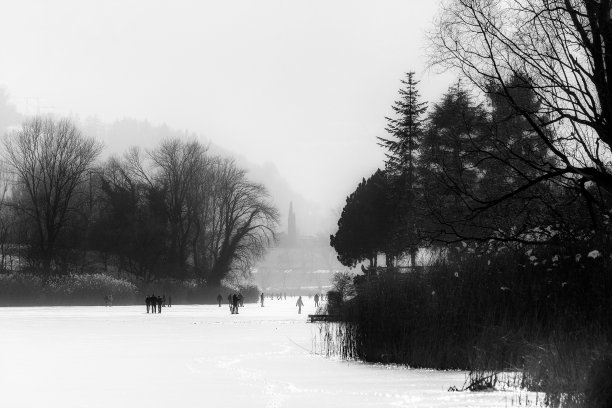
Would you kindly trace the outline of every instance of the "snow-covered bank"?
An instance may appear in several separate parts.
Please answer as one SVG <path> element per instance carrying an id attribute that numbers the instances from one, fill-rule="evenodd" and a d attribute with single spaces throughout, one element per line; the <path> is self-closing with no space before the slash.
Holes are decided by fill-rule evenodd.
<path id="1" fill-rule="evenodd" d="M 461 386 L 466 378 L 462 372 L 437 372 L 336 361 L 312 354 L 312 341 L 318 326 L 306 323 L 306 314 L 315 312 L 313 302 L 305 298 L 306 307 L 299 316 L 293 299 L 267 300 L 264 308 L 249 303 L 236 315 L 231 315 L 227 306 L 177 306 L 166 308 L 158 315 L 147 315 L 144 307 L 70 307 L 0 308 L 0 398 L 3 407 L 169 407 L 176 408 L 217 406 L 272 407 L 378 407 L 382 406 L 415 407 L 508 407 L 516 397 L 511 393 L 455 393 L 447 391 L 450 386 Z"/>

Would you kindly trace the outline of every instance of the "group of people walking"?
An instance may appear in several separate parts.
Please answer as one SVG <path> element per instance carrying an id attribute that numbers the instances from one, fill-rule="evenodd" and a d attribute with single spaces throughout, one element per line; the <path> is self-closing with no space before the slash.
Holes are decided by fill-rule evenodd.
<path id="1" fill-rule="evenodd" d="M 231 313 L 234 314 L 239 314 L 239 307 L 243 307 L 244 305 L 244 299 L 242 293 L 237 293 L 239 294 L 233 294 L 228 295 L 228 301 Z"/>
<path id="2" fill-rule="evenodd" d="M 229 294 L 227 298 L 228 303 L 230 310 L 232 314 L 239 314 L 239 307 L 244 307 L 244 298 L 241 293 Z M 221 307 L 223 302 L 223 296 L 219 293 L 217 297 L 218 306 Z"/>
<path id="3" fill-rule="evenodd" d="M 156 296 L 153 294 L 145 298 L 146 309 L 147 313 L 162 313 L 162 307 L 166 307 L 166 296 Z M 244 296 L 240 293 L 228 294 L 227 299 L 231 314 L 239 314 L 239 308 L 244 306 Z M 301 296 L 299 296 L 296 303 L 296 307 L 298 308 L 298 314 L 301 314 L 301 309 L 305 306 Z M 223 302 L 223 296 L 219 293 L 216 299 L 220 308 Z M 315 306 L 318 307 L 320 298 L 319 294 L 315 294 L 314 298 Z M 260 296 L 261 307 L 264 307 L 265 296 L 262 292 Z M 171 307 L 171 298 L 169 295 L 167 307 Z M 109 300 L 112 302 L 112 296 Z M 106 296 L 104 301 L 107 301 Z"/>
<path id="4" fill-rule="evenodd" d="M 161 313 L 162 307 L 166 307 L 166 299 L 165 295 L 161 296 L 156 296 L 153 294 L 150 296 L 146 297 L 145 301 L 147 313 Z M 171 307 L 171 298 L 169 295 L 168 300 L 168 307 Z"/>

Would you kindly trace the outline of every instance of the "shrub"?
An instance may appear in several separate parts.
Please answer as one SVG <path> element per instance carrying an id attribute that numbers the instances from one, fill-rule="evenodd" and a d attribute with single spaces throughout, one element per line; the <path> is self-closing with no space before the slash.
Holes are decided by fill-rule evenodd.
<path id="1" fill-rule="evenodd" d="M 0 305 L 7 306 L 52 305 L 104 305 L 104 296 L 113 295 L 113 304 L 133 304 L 137 298 L 137 287 L 130 282 L 100 273 L 92 274 L 52 276 L 45 280 L 36 275 L 20 273 L 0 274 Z"/>

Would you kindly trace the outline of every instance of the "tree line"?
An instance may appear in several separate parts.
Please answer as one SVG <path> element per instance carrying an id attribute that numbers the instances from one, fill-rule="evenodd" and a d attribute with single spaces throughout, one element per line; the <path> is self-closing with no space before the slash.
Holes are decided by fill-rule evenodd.
<path id="1" fill-rule="evenodd" d="M 410 71 L 402 82 L 398 100 L 392 107 L 394 116 L 387 118 L 387 136 L 377 138 L 386 153 L 385 168 L 364 179 L 348 198 L 338 223 L 338 232 L 330 237 L 340 261 L 349 267 L 368 259 L 373 267 L 378 254 L 384 254 L 391 267 L 401 258 L 415 266 L 418 249 L 426 247 L 444 250 L 467 243 L 484 252 L 509 246 L 562 247 L 598 253 L 607 261 L 612 185 L 610 122 L 610 69 L 605 60 L 607 45 L 612 45 L 612 37 L 608 36 L 610 7 L 598 1 L 502 2 L 456 0 L 445 3 L 430 37 L 433 64 L 450 69 L 458 69 L 463 76 L 435 103 L 429 105 L 420 99 L 415 73 Z"/>
<path id="2" fill-rule="evenodd" d="M 9 269 L 8 259 L 18 250 L 19 268 L 31 270 L 46 276 L 80 271 L 92 265 L 102 265 L 106 271 L 111 271 L 145 285 L 160 279 L 194 279 L 215 287 L 231 271 L 247 273 L 255 260 L 259 258 L 274 239 L 278 220 L 278 211 L 271 202 L 265 187 L 248 179 L 246 172 L 229 159 L 209 154 L 207 147 L 195 140 L 167 139 L 154 149 L 145 151 L 135 147 L 121 156 L 99 161 L 103 146 L 97 141 L 82 134 L 74 123 L 67 119 L 35 117 L 25 120 L 19 129 L 7 134 L 3 141 L 5 192 L 2 202 L 0 225 L 3 269 Z"/>

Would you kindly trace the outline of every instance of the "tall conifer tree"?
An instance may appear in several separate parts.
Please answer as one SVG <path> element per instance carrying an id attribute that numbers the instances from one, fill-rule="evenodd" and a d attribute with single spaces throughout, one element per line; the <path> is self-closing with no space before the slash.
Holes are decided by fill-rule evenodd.
<path id="1" fill-rule="evenodd" d="M 406 74 L 406 78 L 401 81 L 403 87 L 399 89 L 400 99 L 396 101 L 392 107 L 397 117 L 386 117 L 387 123 L 386 131 L 391 135 L 387 138 L 379 137 L 379 145 L 386 149 L 386 171 L 394 186 L 395 198 L 399 204 L 397 210 L 396 236 L 399 244 L 398 252 L 406 251 L 410 254 L 411 265 L 415 267 L 415 260 L 419 244 L 416 219 L 416 191 L 418 183 L 416 166 L 420 147 L 423 137 L 424 120 L 421 116 L 427 111 L 426 102 L 420 102 L 420 95 L 417 88 L 418 82 L 414 79 L 415 74 L 412 70 Z"/>

